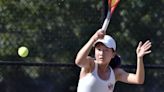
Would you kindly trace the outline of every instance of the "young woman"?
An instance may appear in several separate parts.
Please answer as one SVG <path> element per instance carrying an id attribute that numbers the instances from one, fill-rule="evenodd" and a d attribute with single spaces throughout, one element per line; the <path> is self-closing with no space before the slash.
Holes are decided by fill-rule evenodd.
<path id="1" fill-rule="evenodd" d="M 120 81 L 126 83 L 139 84 L 143 84 L 144 82 L 144 68 L 143 59 L 144 55 L 145 55 L 151 52 L 149 49 L 151 48 L 151 42 L 149 41 L 144 42 L 146 43 L 139 42 L 138 46 L 136 50 L 137 58 L 137 67 L 136 72 L 135 74 L 131 73 L 128 73 L 119 67 L 120 61 L 117 60 L 120 60 L 116 53 L 116 45 L 115 41 L 111 36 L 107 35 L 100 29 L 90 38 L 90 39 L 81 49 L 78 53 L 76 57 L 75 63 L 81 68 L 80 76 L 78 85 L 77 92 L 113 92 L 116 81 Z M 90 50 L 94 47 L 95 49 L 95 58 L 88 56 L 90 52 Z"/>

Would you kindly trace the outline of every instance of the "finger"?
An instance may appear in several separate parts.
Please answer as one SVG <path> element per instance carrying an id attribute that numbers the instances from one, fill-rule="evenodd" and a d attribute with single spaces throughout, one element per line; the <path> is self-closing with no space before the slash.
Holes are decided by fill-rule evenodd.
<path id="1" fill-rule="evenodd" d="M 103 34 L 104 34 L 106 33 L 102 30 L 104 29 L 100 29 L 96 32 Z"/>
<path id="2" fill-rule="evenodd" d="M 106 33 L 103 29 L 99 29 L 98 31 L 104 34 Z"/>
<path id="3" fill-rule="evenodd" d="M 101 28 L 100 30 L 103 32 L 106 32 Z"/>
<path id="4" fill-rule="evenodd" d="M 152 47 L 151 42 L 146 43 L 143 47 L 145 50 L 146 50 L 150 49 L 151 45 Z"/>
<path id="5" fill-rule="evenodd" d="M 103 39 L 105 35 L 103 32 L 99 32 L 98 34 L 98 38 Z"/>
<path id="6" fill-rule="evenodd" d="M 151 46 L 151 42 L 149 42 L 149 43 L 144 46 L 147 47 Z"/>
<path id="7" fill-rule="evenodd" d="M 145 46 L 151 43 L 148 39 L 143 45 L 144 46 Z"/>
<path id="8" fill-rule="evenodd" d="M 147 51 L 144 53 L 147 54 L 151 53 L 151 50 Z"/>
<path id="9" fill-rule="evenodd" d="M 137 49 L 141 49 L 140 48 L 142 44 L 142 41 L 140 41 L 138 45 Z"/>
<path id="10" fill-rule="evenodd" d="M 150 49 L 152 45 L 150 44 L 144 47 L 145 51 L 146 50 Z"/>

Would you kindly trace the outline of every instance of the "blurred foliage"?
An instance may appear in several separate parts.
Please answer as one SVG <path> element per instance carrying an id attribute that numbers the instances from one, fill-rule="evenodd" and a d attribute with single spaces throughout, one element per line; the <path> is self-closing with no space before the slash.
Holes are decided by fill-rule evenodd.
<path id="1" fill-rule="evenodd" d="M 100 0 L 49 0 L 0 0 L 0 61 L 8 61 L 15 62 L 13 61 L 28 62 L 51 62 L 70 63 L 74 63 L 75 56 L 79 50 L 98 29 L 101 28 L 102 22 L 101 9 L 102 11 L 102 1 Z M 164 50 L 164 17 L 163 19 L 164 13 L 164 0 L 121 0 L 121 1 L 113 15 L 107 33 L 111 35 L 116 39 L 117 45 L 117 51 L 121 56 L 124 64 L 135 64 L 135 50 L 137 45 L 139 41 L 146 41 L 147 39 L 151 40 L 153 45 L 151 54 L 145 57 L 145 64 L 164 64 L 162 61 L 164 60 L 163 54 Z M 20 74 L 24 75 L 24 77 L 29 77 L 33 79 L 41 77 L 41 75 L 44 75 L 45 71 L 42 71 L 41 67 L 34 68 L 26 67 L 5 68 L 1 67 L 0 70 L 0 79 L 5 80 L 7 76 L 9 76 L 17 72 L 13 69 L 20 69 Z M 17 55 L 17 51 L 20 46 L 26 46 L 30 52 L 28 58 L 22 58 Z M 66 79 L 74 79 L 70 76 L 66 76 Z M 57 72 L 52 69 L 51 72 Z M 152 74 L 151 70 L 151 72 L 147 74 Z"/>

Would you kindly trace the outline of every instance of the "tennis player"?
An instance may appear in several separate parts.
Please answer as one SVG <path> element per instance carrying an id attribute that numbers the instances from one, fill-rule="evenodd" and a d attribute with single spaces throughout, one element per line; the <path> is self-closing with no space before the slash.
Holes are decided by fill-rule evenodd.
<path id="1" fill-rule="evenodd" d="M 78 53 L 76 57 L 75 63 L 81 68 L 80 76 L 78 85 L 77 90 L 77 92 L 113 92 L 116 81 L 120 81 L 125 83 L 136 84 L 143 84 L 145 75 L 143 60 L 144 55 L 151 53 L 150 47 L 151 49 L 151 43 L 149 40 L 142 44 L 140 41 L 136 50 L 137 58 L 137 68 L 135 73 L 129 73 L 120 68 L 120 59 L 116 52 L 116 43 L 114 39 L 110 36 L 109 35 L 105 35 L 105 32 L 100 29 L 89 39 L 89 40 L 81 49 Z M 93 47 L 95 48 L 95 58 L 88 55 Z"/>

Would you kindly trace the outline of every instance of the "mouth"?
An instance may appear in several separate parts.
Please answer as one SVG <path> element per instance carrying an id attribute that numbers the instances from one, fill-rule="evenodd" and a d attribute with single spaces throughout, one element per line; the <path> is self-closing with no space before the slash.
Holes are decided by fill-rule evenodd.
<path id="1" fill-rule="evenodd" d="M 100 60 L 104 60 L 104 58 L 102 57 L 100 58 L 98 59 Z"/>

